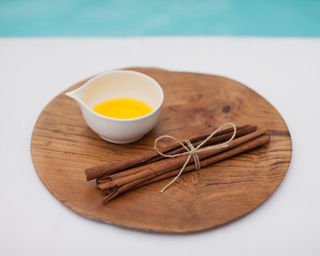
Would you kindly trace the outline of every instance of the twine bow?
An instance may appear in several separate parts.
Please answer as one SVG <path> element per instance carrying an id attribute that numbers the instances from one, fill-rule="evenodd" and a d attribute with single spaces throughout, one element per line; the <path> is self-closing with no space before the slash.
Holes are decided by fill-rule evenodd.
<path id="1" fill-rule="evenodd" d="M 191 142 L 187 139 L 180 141 L 174 137 L 169 135 L 164 135 L 157 138 L 154 143 L 154 148 L 158 154 L 166 158 L 172 158 L 184 155 L 188 155 L 188 156 L 185 162 L 177 176 L 172 179 L 167 185 L 162 188 L 160 192 L 162 193 L 178 179 L 183 172 L 192 157 L 195 165 L 195 169 L 198 170 L 201 168 L 200 160 L 198 154 L 200 152 L 213 149 L 218 148 L 228 147 L 228 144 L 235 138 L 237 129 L 234 123 L 227 122 L 214 131 L 202 142 L 196 147 L 193 146 Z M 181 153 L 173 154 L 166 154 L 161 152 L 158 148 L 158 142 L 165 138 L 172 139 L 181 145 L 186 151 Z M 210 146 L 202 148 L 208 140 L 209 140 L 217 133 L 223 129 L 229 126 L 233 128 L 233 133 L 229 140 L 225 141 L 225 142 Z"/>

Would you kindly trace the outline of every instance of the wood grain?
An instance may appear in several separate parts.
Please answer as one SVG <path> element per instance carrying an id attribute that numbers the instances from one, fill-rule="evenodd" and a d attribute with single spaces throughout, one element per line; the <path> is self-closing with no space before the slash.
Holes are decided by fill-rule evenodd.
<path id="1" fill-rule="evenodd" d="M 250 212 L 270 197 L 283 179 L 290 164 L 292 149 L 290 134 L 284 121 L 275 108 L 262 97 L 247 87 L 238 82 L 224 77 L 195 73 L 173 72 L 159 69 L 143 68 L 130 68 L 144 73 L 156 79 L 164 89 L 165 99 L 159 123 L 153 130 L 138 142 L 127 145 L 116 145 L 105 142 L 89 129 L 83 120 L 77 103 L 62 94 L 56 97 L 44 108 L 35 125 L 32 137 L 32 157 L 35 168 L 41 180 L 52 194 L 73 211 L 89 218 L 126 227 L 148 231 L 174 233 L 186 233 L 206 230 L 232 221 Z M 83 169 L 113 161 L 119 161 L 152 150 L 154 138 L 164 134 L 169 134 L 182 139 L 209 131 L 230 120 L 238 125 L 252 124 L 271 131 L 271 142 L 266 146 L 199 171 L 183 175 L 179 180 L 164 193 L 160 195 L 159 191 L 169 180 L 165 180 L 141 188 L 122 195 L 105 205 L 101 205 L 102 195 L 95 188 L 95 183 L 86 181 Z M 67 90 L 71 90 L 81 85 L 86 81 L 82 81 Z"/>

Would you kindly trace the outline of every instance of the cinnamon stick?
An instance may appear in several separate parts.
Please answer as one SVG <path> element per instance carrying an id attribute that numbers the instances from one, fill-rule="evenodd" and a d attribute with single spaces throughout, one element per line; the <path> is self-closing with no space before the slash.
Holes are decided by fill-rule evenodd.
<path id="1" fill-rule="evenodd" d="M 154 162 L 163 159 L 163 157 L 158 155 L 156 151 L 153 151 L 143 155 L 131 158 L 125 161 L 118 162 L 114 162 L 90 168 L 85 169 L 85 173 L 88 181 L 101 177 L 105 175 L 109 175 L 118 172 L 132 167 Z M 175 150 L 181 147 L 180 143 L 175 142 L 163 148 L 161 152 L 167 153 L 173 150 Z M 211 134 L 211 133 L 193 137 L 189 140 L 193 143 L 197 141 L 202 141 Z M 233 128 L 228 128 L 217 133 L 214 137 L 216 137 L 233 131 Z M 240 130 L 244 128 L 246 129 L 250 125 L 246 125 L 238 128 Z"/>
<path id="2" fill-rule="evenodd" d="M 138 179 L 147 177 L 152 178 L 175 169 L 182 167 L 186 160 L 187 155 L 178 157 L 167 159 L 153 163 L 143 166 L 134 168 L 126 171 L 123 171 L 121 176 L 114 178 L 110 176 L 109 179 L 105 182 L 97 185 L 97 188 L 104 190 L 109 189 L 113 187 L 119 187 L 126 184 Z M 200 160 L 202 160 L 228 150 L 248 141 L 260 136 L 267 132 L 259 130 L 244 136 L 235 139 L 229 143 L 228 147 L 208 149 L 198 152 L 198 156 Z M 193 158 L 191 158 L 188 165 L 194 164 Z"/>
<path id="3" fill-rule="evenodd" d="M 137 173 L 146 168 L 146 164 L 142 166 L 140 167 L 142 168 L 133 168 L 129 170 L 126 172 L 122 171 L 111 175 L 105 175 L 100 178 L 97 178 L 97 184 L 100 184 L 106 181 L 114 180 L 114 179 L 130 175 L 128 174 L 132 174 Z M 208 146 L 218 144 L 228 140 L 233 134 L 233 130 L 224 134 L 219 135 L 210 139 L 204 146 Z M 255 126 L 249 126 L 238 129 L 237 129 L 235 138 L 246 135 L 252 132 L 256 131 L 257 127 Z M 170 154 L 176 154 L 184 152 L 186 150 L 185 149 L 181 147 L 174 150 L 167 152 Z M 193 143 L 194 147 L 197 147 L 201 142 L 202 144 L 202 139 Z M 157 161 L 159 161 L 165 158 L 159 155 L 162 158 Z"/>
<path id="4" fill-rule="evenodd" d="M 119 162 L 115 162 L 105 165 L 89 168 L 84 171 L 87 176 L 87 180 L 97 179 L 98 184 L 105 180 L 103 177 L 131 168 L 140 166 L 162 160 L 163 158 L 160 154 L 159 156 L 155 150 L 144 155 L 135 157 L 127 160 Z M 233 128 L 229 128 L 219 132 L 206 143 L 206 146 L 215 144 L 223 142 L 227 140 L 232 136 L 233 132 Z M 167 153 L 174 154 L 180 153 L 184 150 L 179 143 L 174 142 L 170 145 L 165 147 L 162 150 L 163 153 Z M 256 130 L 258 128 L 255 126 L 246 125 L 238 128 L 235 137 L 239 137 L 247 134 Z M 203 135 L 191 138 L 190 140 L 195 146 L 199 145 L 202 141 L 210 135 L 210 134 Z"/>
<path id="5" fill-rule="evenodd" d="M 270 137 L 268 133 L 264 133 L 259 136 L 245 142 L 235 147 L 205 159 L 201 161 L 201 166 L 203 168 L 218 162 L 240 154 L 256 148 L 262 146 L 266 144 L 270 141 Z M 149 184 L 168 178 L 176 176 L 180 171 L 180 169 L 177 169 L 166 172 L 154 177 L 147 177 L 138 179 L 119 187 L 114 187 L 109 191 L 107 196 L 103 199 L 102 203 L 104 204 L 108 202 L 112 199 L 121 194 L 127 191 Z M 190 165 L 185 168 L 183 173 L 187 173 L 195 170 L 194 165 Z"/>

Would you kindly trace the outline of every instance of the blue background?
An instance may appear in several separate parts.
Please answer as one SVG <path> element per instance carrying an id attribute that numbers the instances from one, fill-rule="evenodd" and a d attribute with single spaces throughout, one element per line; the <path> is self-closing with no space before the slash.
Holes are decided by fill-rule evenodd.
<path id="1" fill-rule="evenodd" d="M 186 0 L 182 1 L 174 0 L 139 0 L 112 0 L 108 1 L 96 0 L 87 1 L 83 0 L 24 0 L 0 0 L 0 36 L 128 36 L 173 35 L 224 35 L 275 36 L 320 36 L 320 0 L 255 0 Z"/>

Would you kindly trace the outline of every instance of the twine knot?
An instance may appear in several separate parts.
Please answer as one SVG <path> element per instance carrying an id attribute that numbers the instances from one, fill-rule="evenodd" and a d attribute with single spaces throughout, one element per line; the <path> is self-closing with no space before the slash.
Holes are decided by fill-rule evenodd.
<path id="1" fill-rule="evenodd" d="M 200 159 L 199 158 L 198 153 L 202 151 L 224 147 L 228 147 L 229 143 L 235 138 L 236 134 L 236 129 L 235 123 L 227 122 L 214 131 L 195 148 L 192 143 L 187 139 L 180 141 L 174 137 L 170 135 L 163 135 L 157 138 L 154 143 L 154 148 L 158 154 L 166 158 L 172 158 L 184 155 L 188 156 L 185 162 L 177 176 L 172 179 L 167 185 L 162 188 L 160 192 L 162 193 L 178 179 L 183 172 L 192 157 L 194 161 L 196 171 L 197 169 L 198 171 L 201 167 Z M 167 138 L 175 141 L 182 146 L 185 150 L 185 152 L 174 154 L 170 154 L 162 153 L 158 148 L 158 142 L 165 138 Z M 233 133 L 231 137 L 225 142 L 203 148 L 202 148 L 214 135 L 220 131 L 226 127 L 233 127 Z"/>

